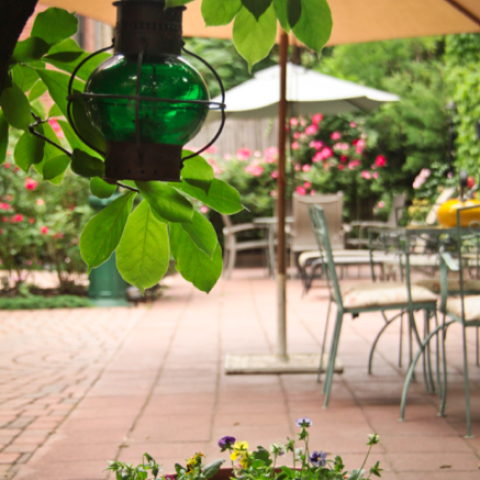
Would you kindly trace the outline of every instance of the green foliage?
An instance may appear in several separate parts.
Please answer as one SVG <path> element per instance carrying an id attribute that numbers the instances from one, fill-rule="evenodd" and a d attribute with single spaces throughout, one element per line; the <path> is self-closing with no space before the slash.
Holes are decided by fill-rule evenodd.
<path id="1" fill-rule="evenodd" d="M 88 154 L 82 150 L 74 149 L 73 151 L 71 165 L 72 171 L 81 176 L 86 178 L 99 177 L 101 178 L 104 177 L 105 171 L 105 166 L 103 162 L 97 158 Z"/>
<path id="2" fill-rule="evenodd" d="M 90 190 L 92 194 L 97 197 L 102 199 L 109 198 L 113 195 L 117 187 L 113 184 L 108 183 L 101 178 L 97 177 L 93 177 L 90 181 Z"/>
<path id="3" fill-rule="evenodd" d="M 243 5 L 255 18 L 257 22 L 261 16 L 265 13 L 272 3 L 272 0 L 241 0 Z"/>
<path id="4" fill-rule="evenodd" d="M 33 122 L 30 104 L 22 90 L 14 83 L 12 86 L 3 90 L 0 97 L 0 105 L 2 108 L 3 116 L 10 125 L 18 129 L 28 130 L 29 125 Z"/>
<path id="5" fill-rule="evenodd" d="M 213 169 L 206 160 L 199 156 L 196 156 L 185 161 L 181 173 L 181 177 L 188 183 L 193 186 L 202 189 L 207 195 L 214 177 Z M 193 153 L 184 149 L 183 156 L 188 156 Z"/>
<path id="6" fill-rule="evenodd" d="M 272 4 L 258 20 L 248 9 L 242 7 L 235 18 L 233 29 L 233 39 L 235 46 L 242 57 L 248 62 L 250 72 L 253 65 L 266 57 L 272 48 L 276 40 L 277 20 L 274 8 Z"/>
<path id="7" fill-rule="evenodd" d="M 457 111 L 454 118 L 457 136 L 456 140 L 458 168 L 466 169 L 479 180 L 477 175 L 480 159 L 480 141 L 477 137 L 476 130 L 476 122 L 480 120 L 480 74 L 477 69 L 480 59 L 480 34 L 462 34 L 447 37 L 446 46 L 447 81 L 450 93 L 457 106 Z"/>
<path id="8" fill-rule="evenodd" d="M 167 225 L 157 220 L 151 212 L 148 202 L 144 200 L 140 204 L 129 217 L 121 240 L 116 253 L 116 261 L 119 272 L 126 281 L 137 286 L 142 291 L 155 285 L 160 281 L 168 270 L 169 262 L 169 241 Z"/>
<path id="9" fill-rule="evenodd" d="M 218 243 L 217 237 L 214 229 L 211 223 L 201 214 L 195 211 L 191 223 L 181 223 L 182 228 L 188 233 L 191 239 L 196 245 L 198 248 L 211 257 L 217 247 Z"/>
<path id="10" fill-rule="evenodd" d="M 80 237 L 80 251 L 83 259 L 87 265 L 89 271 L 93 268 L 97 267 L 109 259 L 119 244 L 129 215 L 132 209 L 133 201 L 136 193 L 130 192 L 119 197 L 96 215 L 88 222 Z"/>
<path id="11" fill-rule="evenodd" d="M 74 14 L 59 8 L 50 8 L 40 13 L 36 17 L 31 33 L 32 37 L 41 39 L 50 45 L 56 44 L 67 38 L 72 36 L 76 33 L 78 26 L 78 20 Z"/>
<path id="12" fill-rule="evenodd" d="M 29 296 L 4 297 L 0 297 L 0 310 L 25 310 L 54 309 L 63 308 L 61 309 L 80 308 L 91 307 L 91 304 L 88 298 L 74 295 L 59 295 L 51 297 L 47 297 L 38 295 L 27 295 Z"/>
<path id="13" fill-rule="evenodd" d="M 242 6 L 241 0 L 225 0 L 219 3 L 217 0 L 202 0 L 201 12 L 207 26 L 217 26 L 229 24 L 234 18 Z"/>
<path id="14" fill-rule="evenodd" d="M 70 163 L 70 158 L 67 154 L 63 154 L 47 159 L 43 167 L 43 180 L 52 180 L 64 174 Z"/>
<path id="15" fill-rule="evenodd" d="M 3 164 L 6 158 L 8 144 L 9 138 L 9 126 L 3 115 L 3 114 L 0 110 L 0 165 Z"/>
<path id="16" fill-rule="evenodd" d="M 15 148 L 14 156 L 16 164 L 24 171 L 27 172 L 32 164 L 38 164 L 43 160 L 44 154 L 45 142 L 44 140 L 25 131 L 18 141 Z"/>

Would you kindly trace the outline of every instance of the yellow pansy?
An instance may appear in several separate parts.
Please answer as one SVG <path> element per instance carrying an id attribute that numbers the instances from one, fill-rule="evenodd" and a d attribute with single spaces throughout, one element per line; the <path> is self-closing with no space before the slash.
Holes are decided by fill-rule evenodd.
<path id="1" fill-rule="evenodd" d="M 233 447 L 233 451 L 231 454 L 231 460 L 235 460 L 239 457 L 244 457 L 246 453 L 248 450 L 249 446 L 248 442 L 242 441 L 238 441 L 234 443 Z"/>

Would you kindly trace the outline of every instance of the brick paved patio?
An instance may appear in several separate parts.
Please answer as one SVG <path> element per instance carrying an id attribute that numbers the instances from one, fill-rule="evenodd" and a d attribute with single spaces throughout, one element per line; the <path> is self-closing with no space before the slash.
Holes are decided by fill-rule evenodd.
<path id="1" fill-rule="evenodd" d="M 341 455 L 350 469 L 359 466 L 365 450 L 366 434 L 377 431 L 384 441 L 371 457 L 382 461 L 385 479 L 480 479 L 480 370 L 474 366 L 474 331 L 471 336 L 472 413 L 476 438 L 467 441 L 463 436 L 466 428 L 460 360 L 459 330 L 451 329 L 448 341 L 450 376 L 448 417 L 436 417 L 438 397 L 425 394 L 422 384 L 416 384 L 410 393 L 406 423 L 398 423 L 399 401 L 405 371 L 397 368 L 398 330 L 397 325 L 381 339 L 372 377 L 366 374 L 369 345 L 383 322 L 379 315 L 369 314 L 345 323 L 339 353 L 346 372 L 335 377 L 330 409 L 323 410 L 321 388 L 312 375 L 225 376 L 222 369 L 225 353 L 266 353 L 275 351 L 275 282 L 265 278 L 262 270 L 243 270 L 234 272 L 233 280 L 223 281 L 207 297 L 176 276 L 162 298 L 152 306 L 133 308 L 21 312 L 0 312 L 0 472 L 8 478 L 27 480 L 73 480 L 104 479 L 107 460 L 117 458 L 136 463 L 147 450 L 171 472 L 175 461 L 181 461 L 197 451 L 203 451 L 211 460 L 220 457 L 215 442 L 225 434 L 249 441 L 250 445 L 267 444 L 296 435 L 295 418 L 309 415 L 313 420 L 311 446 Z M 289 281 L 289 348 L 291 352 L 313 352 L 319 349 L 327 294 L 320 281 L 307 297 L 301 300 L 299 281 Z"/>

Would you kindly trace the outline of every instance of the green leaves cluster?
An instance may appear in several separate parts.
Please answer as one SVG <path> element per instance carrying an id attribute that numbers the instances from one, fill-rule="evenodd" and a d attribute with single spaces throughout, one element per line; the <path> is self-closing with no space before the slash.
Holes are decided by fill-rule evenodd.
<path id="1" fill-rule="evenodd" d="M 288 34 L 291 30 L 296 38 L 313 50 L 320 52 L 330 37 L 332 28 L 332 16 L 327 0 L 202 0 L 201 12 L 207 26 L 218 26 L 230 24 L 233 20 L 233 40 L 236 48 L 248 63 L 250 69 L 256 63 L 266 57 L 275 43 L 277 36 L 277 22 Z M 186 4 L 194 0 L 167 0 L 167 7 L 173 7 Z"/>

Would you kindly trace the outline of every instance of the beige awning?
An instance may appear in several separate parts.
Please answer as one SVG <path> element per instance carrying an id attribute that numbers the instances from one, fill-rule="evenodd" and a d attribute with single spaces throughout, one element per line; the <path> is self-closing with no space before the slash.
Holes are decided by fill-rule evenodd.
<path id="1" fill-rule="evenodd" d="M 480 32 L 480 0 L 328 0 L 332 10 L 334 25 L 329 45 L 363 42 L 399 38 L 471 32 Z M 61 7 L 100 21 L 114 25 L 115 21 L 115 9 L 112 5 L 112 0 L 41 0 L 42 4 Z M 194 36 L 216 38 L 231 38 L 232 26 L 206 28 L 200 12 L 201 0 L 196 0 L 187 5 L 184 23 L 184 36 Z"/>

